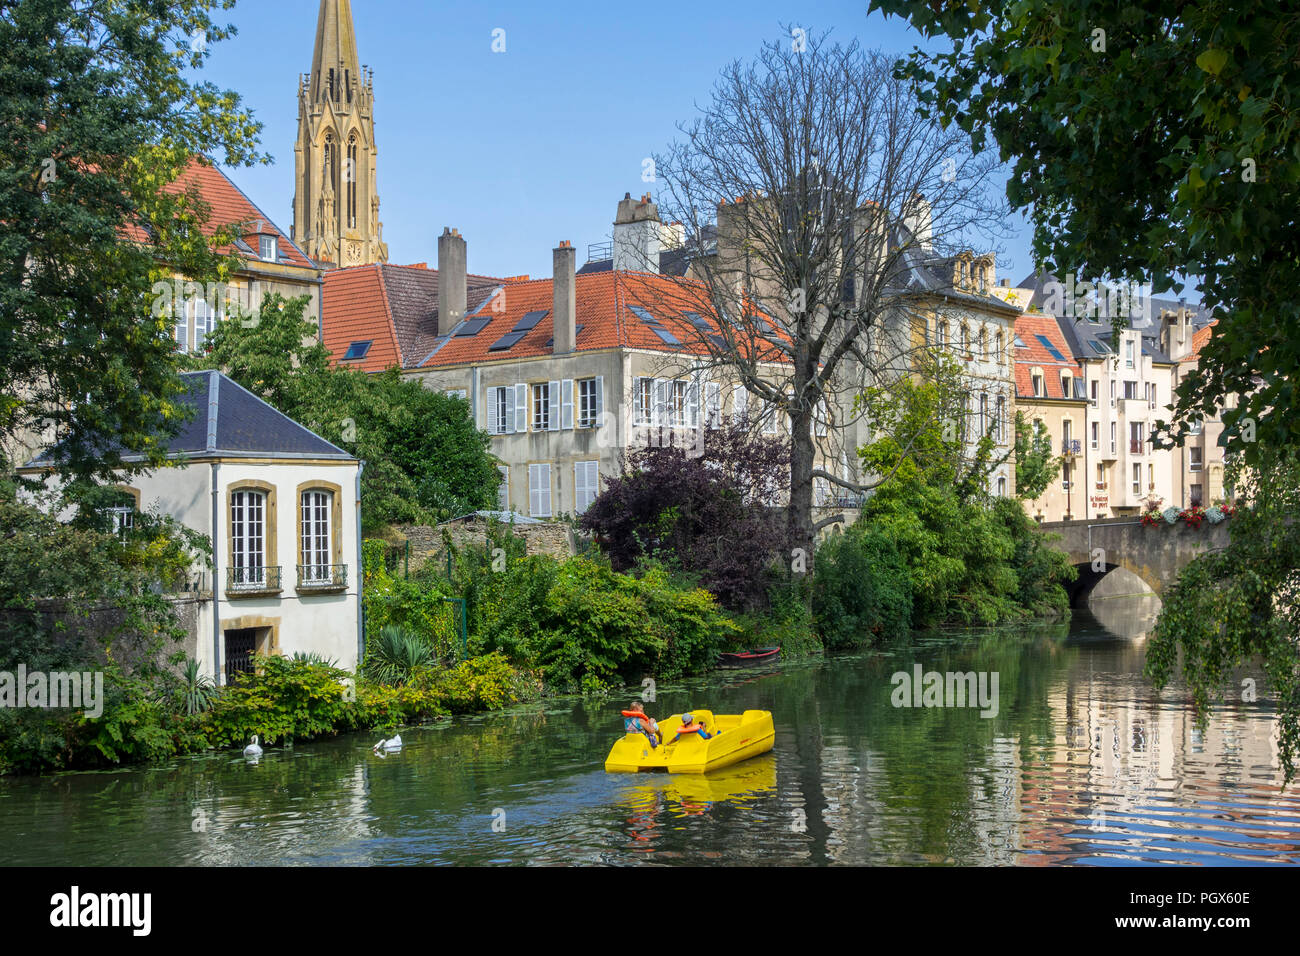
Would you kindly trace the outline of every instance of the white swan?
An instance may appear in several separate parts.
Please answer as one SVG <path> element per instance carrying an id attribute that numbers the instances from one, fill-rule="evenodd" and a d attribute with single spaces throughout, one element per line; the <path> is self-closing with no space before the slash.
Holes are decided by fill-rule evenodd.
<path id="1" fill-rule="evenodd" d="M 259 745 L 259 736 L 254 734 L 251 738 L 251 742 L 243 751 L 245 757 L 259 757 L 263 754 L 263 750 Z"/>
<path id="2" fill-rule="evenodd" d="M 390 752 L 400 750 L 403 744 L 400 734 L 390 739 L 384 740 L 382 739 L 374 745 L 374 752 L 379 753 L 382 751 Z"/>

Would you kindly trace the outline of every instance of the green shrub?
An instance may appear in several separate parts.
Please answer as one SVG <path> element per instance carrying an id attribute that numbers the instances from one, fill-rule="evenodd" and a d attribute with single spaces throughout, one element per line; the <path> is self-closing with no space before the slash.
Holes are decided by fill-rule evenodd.
<path id="1" fill-rule="evenodd" d="M 395 686 L 404 685 L 419 673 L 421 669 L 433 666 L 436 662 L 432 647 L 420 636 L 397 626 L 386 625 L 375 639 L 367 644 L 365 661 L 362 669 L 364 676 L 373 682 Z"/>
<path id="2" fill-rule="evenodd" d="M 912 580 L 895 544 L 880 531 L 857 524 L 847 532 L 829 537 L 817 551 L 812 593 L 813 623 L 827 650 L 860 646 L 905 635 L 910 628 L 913 607 Z"/>
<path id="3" fill-rule="evenodd" d="M 308 738 L 361 728 L 365 723 L 349 692 L 352 675 L 334 668 L 279 656 L 256 656 L 256 672 L 237 675 L 234 683 L 225 688 L 213 707 L 203 717 L 203 723 L 212 746 L 218 747 L 246 743 L 253 734 L 258 734 L 266 744 L 287 738 Z"/>

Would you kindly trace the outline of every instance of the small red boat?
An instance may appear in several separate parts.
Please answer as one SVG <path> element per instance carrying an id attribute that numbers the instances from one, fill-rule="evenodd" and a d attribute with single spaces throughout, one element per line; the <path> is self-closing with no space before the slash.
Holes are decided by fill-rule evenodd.
<path id="1" fill-rule="evenodd" d="M 773 663 L 778 661 L 781 647 L 758 648 L 741 652 L 719 653 L 718 666 L 723 667 L 744 667 L 767 663 Z"/>

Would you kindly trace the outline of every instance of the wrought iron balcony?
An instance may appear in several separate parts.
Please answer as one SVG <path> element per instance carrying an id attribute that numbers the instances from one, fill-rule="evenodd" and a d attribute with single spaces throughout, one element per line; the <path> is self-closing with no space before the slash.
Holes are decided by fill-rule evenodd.
<path id="1" fill-rule="evenodd" d="M 311 591 L 341 590 L 347 588 L 347 564 L 325 565 L 301 565 L 297 566 L 297 586 L 298 590 Z"/>
<path id="2" fill-rule="evenodd" d="M 258 566 L 236 567 L 227 567 L 226 584 L 227 592 L 239 593 L 244 592 L 278 592 L 281 588 L 281 566 Z"/>
<path id="3" fill-rule="evenodd" d="M 1063 439 L 1061 449 L 1062 454 L 1071 457 L 1081 454 L 1081 440 L 1075 439 Z"/>

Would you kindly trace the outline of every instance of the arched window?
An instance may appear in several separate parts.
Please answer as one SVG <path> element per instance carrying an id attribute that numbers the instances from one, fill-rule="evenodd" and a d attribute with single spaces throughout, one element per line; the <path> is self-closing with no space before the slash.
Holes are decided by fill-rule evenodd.
<path id="1" fill-rule="evenodd" d="M 1002 331 L 997 331 L 995 338 L 995 361 L 1001 364 L 1004 358 L 1004 337 Z"/>
<path id="2" fill-rule="evenodd" d="M 275 565 L 275 503 L 274 486 L 258 481 L 240 481 L 228 489 L 228 563 L 227 592 L 280 590 L 279 566 Z"/>
<path id="3" fill-rule="evenodd" d="M 335 146 L 332 134 L 327 133 L 324 144 L 323 182 L 333 185 L 335 176 L 334 173 L 337 162 L 337 158 L 335 154 Z"/>
<path id="4" fill-rule="evenodd" d="M 356 180 L 358 175 L 357 158 L 357 142 L 355 132 L 349 138 L 347 164 L 347 220 L 350 228 L 356 228 L 356 196 L 357 188 Z"/>
<path id="5" fill-rule="evenodd" d="M 985 328 L 982 325 L 978 334 L 978 342 L 980 355 L 982 359 L 987 357 L 987 333 Z"/>
<path id="6" fill-rule="evenodd" d="M 297 517 L 298 549 L 297 586 L 299 590 L 341 589 L 346 587 L 347 578 L 346 569 L 342 562 L 341 486 L 328 482 L 314 481 L 298 486 L 298 513 Z"/>
<path id="7" fill-rule="evenodd" d="M 971 347 L 970 331 L 968 326 L 963 324 L 961 328 L 961 343 L 963 351 L 969 354 Z"/>

